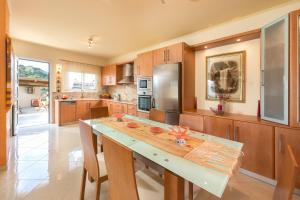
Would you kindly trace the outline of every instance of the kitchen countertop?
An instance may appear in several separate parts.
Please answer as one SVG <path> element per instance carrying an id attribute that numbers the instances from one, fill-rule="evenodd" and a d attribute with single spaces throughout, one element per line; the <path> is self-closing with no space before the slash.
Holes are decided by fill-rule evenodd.
<path id="1" fill-rule="evenodd" d="M 63 102 L 78 101 L 85 100 L 89 101 L 100 100 L 109 101 L 118 103 L 122 103 L 127 104 L 136 105 L 136 101 L 128 101 L 124 100 L 118 101 L 113 99 L 109 99 L 99 98 L 101 99 L 93 98 L 80 98 L 76 99 L 56 99 L 56 101 Z"/>

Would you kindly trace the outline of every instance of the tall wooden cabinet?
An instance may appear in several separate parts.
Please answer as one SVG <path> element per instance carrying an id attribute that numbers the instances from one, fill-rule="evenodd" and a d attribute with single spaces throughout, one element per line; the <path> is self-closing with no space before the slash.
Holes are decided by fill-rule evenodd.
<path id="1" fill-rule="evenodd" d="M 275 163 L 274 154 L 274 128 L 271 126 L 252 123 L 238 121 L 234 121 L 234 125 L 233 140 L 240 142 L 244 144 L 243 149 L 244 156 L 242 163 L 242 168 L 256 173 L 264 176 L 270 178 L 274 179 L 275 168 L 274 163 Z"/>
<path id="2" fill-rule="evenodd" d="M 300 128 L 300 98 L 299 100 L 300 90 L 300 78 L 300 44 L 300 10 L 298 10 L 291 13 L 290 14 L 290 124 L 292 127 L 296 127 Z"/>
<path id="3" fill-rule="evenodd" d="M 288 125 L 289 123 L 288 118 L 289 120 L 288 112 L 289 106 L 289 92 L 288 88 L 289 84 L 289 71 L 288 73 L 289 65 L 289 19 L 288 15 L 287 15 L 263 27 L 262 29 L 261 58 L 261 115 L 263 119 L 279 123 Z"/>
<path id="4" fill-rule="evenodd" d="M 276 177 L 277 179 L 279 167 L 282 161 L 282 159 L 287 153 L 287 143 L 291 146 L 297 160 L 299 164 L 300 162 L 300 131 L 299 129 L 295 129 L 283 128 L 276 127 L 275 130 L 275 163 Z M 298 173 L 296 179 L 296 187 L 300 189 L 300 173 Z"/>

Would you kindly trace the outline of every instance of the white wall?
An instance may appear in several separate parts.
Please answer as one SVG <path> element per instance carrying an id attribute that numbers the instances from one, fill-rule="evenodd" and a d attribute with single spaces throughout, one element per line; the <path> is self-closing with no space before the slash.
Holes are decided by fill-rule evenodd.
<path id="1" fill-rule="evenodd" d="M 28 88 L 24 86 L 20 86 L 19 89 L 19 104 L 20 108 L 32 107 L 31 106 L 31 100 L 34 99 L 40 99 L 41 95 L 41 91 L 42 87 L 34 87 L 34 89 L 33 94 L 29 94 L 26 92 L 26 88 Z"/>
<path id="2" fill-rule="evenodd" d="M 228 111 L 236 113 L 252 115 L 256 115 L 257 107 L 257 102 L 260 98 L 260 39 L 255 39 L 257 40 L 253 40 L 239 43 L 201 51 L 196 52 L 196 94 L 198 101 L 198 108 L 203 109 L 209 109 L 209 107 L 216 107 L 219 101 L 212 101 L 206 100 L 206 56 L 218 55 L 224 53 L 240 51 L 246 51 L 245 81 L 245 103 L 238 103 L 230 102 L 226 103 L 225 108 Z"/>

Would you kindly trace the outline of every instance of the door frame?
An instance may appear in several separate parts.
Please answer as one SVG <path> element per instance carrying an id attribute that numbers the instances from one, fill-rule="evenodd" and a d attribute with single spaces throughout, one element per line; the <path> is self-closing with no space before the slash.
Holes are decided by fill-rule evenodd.
<path id="1" fill-rule="evenodd" d="M 44 63 L 48 64 L 48 101 L 49 99 L 48 108 L 48 124 L 52 123 L 51 122 L 51 111 L 52 105 L 51 103 L 52 99 L 51 88 L 52 90 L 51 79 L 51 70 L 52 68 L 50 62 L 45 60 L 39 59 L 30 58 L 16 55 L 16 56 L 15 60 L 24 60 L 36 62 Z M 16 134 L 15 132 L 17 129 L 17 124 L 14 124 L 15 127 L 14 128 L 13 136 L 17 135 Z M 15 62 L 16 64 L 15 68 L 14 70 L 18 71 L 18 63 L 20 62 Z M 16 80 L 14 81 L 18 81 L 19 80 L 19 76 L 15 77 Z M 15 117 L 15 110 L 13 114 Z M 14 88 L 14 83 L 12 87 Z M 17 110 L 20 108 L 16 108 Z M 19 93 L 18 94 L 19 96 Z"/>

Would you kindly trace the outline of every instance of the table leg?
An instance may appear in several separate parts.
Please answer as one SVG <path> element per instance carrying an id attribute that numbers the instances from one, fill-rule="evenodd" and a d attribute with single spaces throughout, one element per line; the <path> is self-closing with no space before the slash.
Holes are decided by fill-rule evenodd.
<path id="1" fill-rule="evenodd" d="M 184 179 L 171 172 L 167 170 L 165 170 L 164 175 L 164 200 L 184 200 Z"/>

